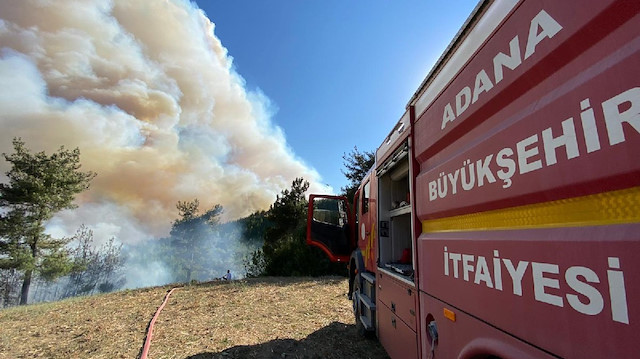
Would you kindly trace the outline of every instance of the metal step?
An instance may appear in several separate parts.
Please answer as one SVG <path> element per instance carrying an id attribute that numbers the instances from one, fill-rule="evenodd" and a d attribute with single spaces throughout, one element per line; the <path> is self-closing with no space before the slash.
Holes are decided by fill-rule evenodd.
<path id="1" fill-rule="evenodd" d="M 376 298 L 375 295 L 376 297 L 375 289 L 376 291 L 375 283 L 376 279 L 374 274 L 368 273 L 363 273 L 365 272 L 361 273 L 360 274 L 363 280 L 362 281 L 363 288 L 361 288 L 361 292 L 365 295 L 369 297 L 372 302 L 375 302 Z"/>
<path id="2" fill-rule="evenodd" d="M 374 328 L 372 324 L 370 319 L 365 316 L 360 316 L 360 320 L 363 324 L 364 328 L 369 331 L 374 330 Z"/>
<path id="3" fill-rule="evenodd" d="M 372 311 L 375 311 L 376 309 L 376 305 L 372 302 L 370 298 L 365 295 L 362 295 L 362 294 L 358 296 L 358 298 L 366 307 Z"/>
<path id="4" fill-rule="evenodd" d="M 370 273 L 363 272 L 359 274 L 361 275 L 361 276 L 364 280 L 372 285 L 376 284 L 375 283 L 375 277 L 374 275 Z"/>
<path id="5" fill-rule="evenodd" d="M 354 292 L 356 302 L 357 301 L 360 312 L 359 319 L 362 323 L 365 330 L 370 332 L 375 330 L 375 317 L 376 313 L 375 294 L 375 275 L 367 272 L 361 272 L 360 274 L 362 282 L 361 283 L 362 287 L 359 292 Z"/>

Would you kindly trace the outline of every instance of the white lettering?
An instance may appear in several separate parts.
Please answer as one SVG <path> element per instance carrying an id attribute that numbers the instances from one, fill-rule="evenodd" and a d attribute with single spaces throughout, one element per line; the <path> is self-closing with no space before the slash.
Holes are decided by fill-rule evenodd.
<path id="1" fill-rule="evenodd" d="M 527 261 L 520 261 L 517 268 L 514 267 L 510 259 L 503 259 L 506 268 L 512 279 L 513 285 L 513 292 L 515 295 L 522 296 L 522 287 L 521 282 L 529 262 Z"/>
<path id="2" fill-rule="evenodd" d="M 474 187 L 475 183 L 475 177 L 474 164 L 469 160 L 467 160 L 463 162 L 463 166 L 461 169 L 462 177 L 461 181 L 462 185 L 462 188 L 466 191 L 470 190 Z M 465 171 L 465 166 L 468 167 L 468 182 L 467 179 L 467 171 Z"/>
<path id="3" fill-rule="evenodd" d="M 559 274 L 559 266 L 554 264 L 531 262 L 532 271 L 534 288 L 534 295 L 536 300 L 561 307 L 563 306 L 563 301 L 561 297 L 544 292 L 546 287 L 558 289 L 560 288 L 558 279 L 544 277 L 544 273 Z"/>
<path id="4" fill-rule="evenodd" d="M 503 78 L 503 65 L 511 70 L 516 69 L 521 63 L 519 40 L 518 36 L 516 36 L 509 42 L 510 52 L 510 56 L 504 55 L 506 54 L 500 52 L 494 57 L 493 62 L 494 67 L 495 83 L 498 84 Z"/>
<path id="5" fill-rule="evenodd" d="M 609 290 L 611 303 L 612 319 L 617 322 L 629 324 L 627 301 L 623 272 L 615 270 L 608 270 L 607 273 L 609 284 Z M 609 267 L 613 269 L 620 269 L 619 257 L 609 257 L 608 259 Z"/>
<path id="6" fill-rule="evenodd" d="M 581 313 L 588 315 L 596 315 L 601 312 L 604 306 L 603 298 L 596 288 L 578 279 L 579 276 L 583 278 L 586 282 L 593 283 L 599 283 L 600 281 L 596 273 L 589 268 L 578 266 L 574 266 L 567 269 L 565 273 L 565 279 L 570 288 L 580 294 L 584 295 L 590 301 L 586 303 L 581 302 L 578 296 L 574 294 L 566 294 L 567 301 L 572 308 Z"/>
<path id="7" fill-rule="evenodd" d="M 451 260 L 453 263 L 453 272 L 454 278 L 458 278 L 458 264 L 461 258 L 461 255 L 458 253 L 450 253 L 449 256 Z"/>
<path id="8" fill-rule="evenodd" d="M 428 187 L 429 185 L 429 200 L 432 201 L 436 199 L 437 199 L 437 182 L 435 181 L 430 181 Z"/>
<path id="9" fill-rule="evenodd" d="M 482 92 L 487 92 L 493 88 L 493 85 L 490 79 L 485 70 L 481 70 L 476 76 L 475 85 L 473 93 L 472 104 L 477 102 L 479 94 Z"/>
<path id="10" fill-rule="evenodd" d="M 590 99 L 584 99 L 580 104 L 582 112 L 580 114 L 583 131 L 587 148 L 587 153 L 591 153 L 600 149 L 601 148 L 599 136 L 595 120 L 594 110 L 590 108 Z"/>
<path id="11" fill-rule="evenodd" d="M 542 135 L 547 166 L 553 165 L 557 163 L 556 150 L 558 147 L 565 146 L 566 153 L 568 160 L 579 156 L 579 153 L 573 118 L 570 118 L 562 122 L 563 134 L 553 139 L 552 129 L 550 128 L 543 130 Z"/>
<path id="12" fill-rule="evenodd" d="M 503 169 L 497 172 L 497 176 L 504 181 L 503 188 L 509 188 L 512 183 L 511 178 L 515 173 L 516 169 L 516 165 L 514 160 L 508 157 L 512 156 L 514 152 L 511 148 L 504 148 L 498 152 L 496 160 L 498 166 L 502 167 Z"/>
<path id="13" fill-rule="evenodd" d="M 469 272 L 473 272 L 475 267 L 471 264 L 474 260 L 474 256 L 472 255 L 463 254 L 462 256 L 463 268 L 463 278 L 465 281 L 469 281 Z"/>
<path id="14" fill-rule="evenodd" d="M 453 111 L 452 107 L 450 103 L 448 103 L 444 109 L 442 122 L 441 127 L 442 131 L 443 130 L 448 122 L 453 122 L 455 119 L 455 115 Z"/>
<path id="15" fill-rule="evenodd" d="M 491 277 L 485 257 L 479 255 L 476 264 L 475 276 L 474 283 L 478 284 L 483 280 L 488 288 L 493 288 L 493 285 Z"/>
<path id="16" fill-rule="evenodd" d="M 448 191 L 447 178 L 444 173 L 445 172 L 441 172 L 437 181 L 438 197 L 442 198 L 446 197 Z"/>
<path id="17" fill-rule="evenodd" d="M 449 276 L 449 265 L 448 267 L 449 258 L 447 248 L 445 245 L 444 250 L 444 274 L 447 276 Z"/>
<path id="18" fill-rule="evenodd" d="M 635 87 L 620 94 L 602 103 L 603 110 L 609 138 L 609 141 L 612 146 L 625 141 L 625 135 L 623 129 L 622 123 L 628 123 L 636 132 L 640 132 L 640 87 Z M 621 111 L 622 105 L 628 103 L 628 109 Z"/>
<path id="19" fill-rule="evenodd" d="M 469 106 L 471 102 L 470 103 L 471 95 L 471 91 L 469 87 L 464 87 L 456 96 L 456 116 L 459 117 Z"/>
<path id="20" fill-rule="evenodd" d="M 531 263 L 531 271 L 525 283 L 533 288 L 533 297 L 538 302 L 545 303 L 564 308 L 564 299 L 573 310 L 582 314 L 592 316 L 601 314 L 606 306 L 604 301 L 607 299 L 595 284 L 600 283 L 600 278 L 594 270 L 584 266 L 570 266 L 563 270 L 560 265 L 551 263 L 520 261 L 500 257 L 499 250 L 493 250 L 493 272 L 491 272 L 486 258 L 481 255 L 455 253 L 449 252 L 448 247 L 444 245 L 444 273 L 448 278 L 450 271 L 449 261 L 453 262 L 453 277 L 467 282 L 471 281 L 471 274 L 475 273 L 473 280 L 474 284 L 484 283 L 486 287 L 502 291 L 502 262 L 512 280 L 513 295 L 523 296 L 523 281 L 527 272 L 527 268 Z M 611 320 L 629 325 L 629 311 L 627 300 L 624 277 L 619 257 L 608 257 L 609 268 L 607 274 L 611 312 Z M 559 279 L 560 275 L 564 275 L 564 282 Z M 462 269 L 462 278 L 458 277 Z M 554 289 L 556 293 L 549 291 Z"/>
<path id="21" fill-rule="evenodd" d="M 450 101 L 444 107 L 441 126 L 441 130 L 444 130 L 448 123 L 453 122 L 458 117 L 472 104 L 476 103 L 481 93 L 490 91 L 495 85 L 483 67 L 476 75 L 473 93 L 469 86 L 464 86 L 458 93 L 455 98 L 455 115 Z M 552 39 L 563 27 L 544 10 L 542 10 L 531 20 L 524 57 L 525 60 L 535 53 L 537 46 L 546 38 Z M 496 85 L 504 79 L 504 75 L 503 68 L 505 67 L 511 70 L 515 70 L 522 63 L 520 42 L 520 37 L 516 34 L 509 43 L 509 55 L 499 52 L 493 57 L 493 76 Z"/>
<path id="22" fill-rule="evenodd" d="M 570 117 L 560 122 L 561 133 L 553 133 L 556 125 L 546 128 L 539 133 L 522 139 L 513 146 L 500 149 L 497 154 L 491 153 L 474 160 L 464 159 L 461 167 L 447 172 L 443 167 L 437 174 L 439 177 L 426 183 L 429 201 L 437 200 L 495 183 L 498 179 L 502 181 L 501 185 L 505 190 L 513 185 L 515 173 L 524 174 L 558 164 L 558 152 L 564 150 L 560 157 L 569 160 L 577 158 L 586 153 L 591 153 L 602 149 L 597 125 L 608 130 L 610 144 L 614 145 L 626 141 L 625 134 L 629 137 L 631 129 L 637 132 L 634 136 L 640 135 L 640 86 L 623 92 L 601 103 L 604 116 L 599 117 L 601 123 L 597 124 L 595 115 L 588 98 L 580 102 L 581 111 L 580 116 L 586 150 L 580 148 L 574 117 Z M 468 106 L 468 98 L 464 96 L 464 106 Z M 460 183 L 461 191 L 457 190 Z"/>
<path id="23" fill-rule="evenodd" d="M 542 168 L 542 164 L 541 160 L 536 160 L 529 163 L 528 159 L 539 154 L 539 151 L 537 145 L 527 151 L 527 146 L 534 144 L 538 142 L 538 135 L 536 134 L 516 143 L 518 162 L 520 170 L 520 174 L 522 174 L 537 170 Z"/>
<path id="24" fill-rule="evenodd" d="M 494 272 L 495 288 L 498 290 L 502 290 L 502 283 L 501 268 L 500 263 L 499 252 L 498 250 L 494 250 L 494 257 L 493 261 L 494 267 Z"/>
<path id="25" fill-rule="evenodd" d="M 453 176 L 450 172 L 447 177 L 448 177 L 451 183 L 451 192 L 452 194 L 456 194 L 457 192 L 457 183 L 459 175 L 460 170 L 458 169 L 454 172 Z"/>
<path id="26" fill-rule="evenodd" d="M 484 186 L 484 178 L 488 178 L 487 179 L 489 183 L 493 183 L 496 181 L 494 176 L 489 167 L 490 162 L 494 155 L 489 155 L 485 157 L 484 163 L 482 160 L 477 160 L 476 165 L 477 175 L 478 187 Z"/>
<path id="27" fill-rule="evenodd" d="M 525 54 L 524 58 L 527 59 L 535 52 L 536 47 L 545 37 L 552 38 L 562 29 L 562 26 L 551 17 L 545 10 L 541 10 L 531 21 Z M 540 32 L 538 32 L 538 28 L 542 28 Z"/>

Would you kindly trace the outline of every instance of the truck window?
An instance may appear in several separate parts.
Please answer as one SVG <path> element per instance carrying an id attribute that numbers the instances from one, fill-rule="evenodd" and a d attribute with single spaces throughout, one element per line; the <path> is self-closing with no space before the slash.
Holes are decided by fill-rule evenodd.
<path id="1" fill-rule="evenodd" d="M 319 196 L 313 195 L 310 197 L 308 223 L 307 242 L 317 246 L 324 250 L 333 260 L 339 260 L 348 259 L 352 249 L 349 240 L 350 235 L 349 218 L 346 198 L 333 196 Z"/>
<path id="2" fill-rule="evenodd" d="M 370 182 L 367 182 L 364 187 L 363 189 L 362 202 L 362 212 L 363 214 L 368 213 L 369 209 L 370 188 Z"/>

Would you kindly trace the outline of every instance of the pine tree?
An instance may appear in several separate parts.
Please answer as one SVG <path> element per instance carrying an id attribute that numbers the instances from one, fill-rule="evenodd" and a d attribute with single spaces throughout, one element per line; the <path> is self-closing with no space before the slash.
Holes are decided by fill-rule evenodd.
<path id="1" fill-rule="evenodd" d="M 355 145 L 354 148 L 349 154 L 343 153 L 343 164 L 345 168 L 342 172 L 350 183 L 346 186 L 341 188 L 342 193 L 348 198 L 349 203 L 352 203 L 356 191 L 362 180 L 375 163 L 375 153 L 366 151 L 362 152 L 361 153 Z"/>
<path id="2" fill-rule="evenodd" d="M 256 253 L 251 260 L 252 264 L 260 264 L 256 267 L 265 269 L 262 274 L 272 276 L 291 276 L 335 274 L 344 273 L 343 265 L 329 262 L 327 257 L 320 249 L 306 245 L 306 226 L 308 202 L 305 195 L 310 183 L 301 178 L 296 178 L 292 183 L 291 188 L 283 190 L 267 213 L 267 219 L 270 223 L 270 227 L 266 229 L 264 237 L 265 241 L 262 250 Z"/>
<path id="3" fill-rule="evenodd" d="M 217 204 L 202 214 L 199 213 L 199 202 L 197 198 L 192 201 L 178 201 L 177 206 L 180 216 L 180 218 L 174 221 L 171 231 L 171 243 L 173 250 L 172 256 L 174 264 L 178 266 L 177 270 L 185 273 L 185 282 L 191 281 L 193 272 L 204 270 L 204 265 L 207 260 L 206 241 L 211 239 L 212 231 L 219 223 L 219 217 L 223 211 L 223 207 Z"/>
<path id="4" fill-rule="evenodd" d="M 33 275 L 37 274 L 46 279 L 53 279 L 66 274 L 73 268 L 66 245 L 70 239 L 56 239 L 44 233 L 46 222 L 61 210 L 76 208 L 73 202 L 75 195 L 89 188 L 89 182 L 96 176 L 94 172 L 80 172 L 80 149 L 67 150 L 63 147 L 51 155 L 40 152 L 33 154 L 26 148 L 22 139 L 13 139 L 14 154 L 1 154 L 12 166 L 6 174 L 9 182 L 0 184 L 0 269 L 16 269 L 24 273 L 20 300 L 20 304 L 26 304 Z"/>

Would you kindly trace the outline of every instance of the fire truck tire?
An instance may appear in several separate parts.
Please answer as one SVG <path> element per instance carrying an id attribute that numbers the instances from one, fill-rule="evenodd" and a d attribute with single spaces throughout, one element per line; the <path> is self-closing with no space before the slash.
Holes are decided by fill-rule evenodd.
<path id="1" fill-rule="evenodd" d="M 348 299 L 351 300 L 353 299 L 354 283 L 356 280 L 356 274 L 364 270 L 364 263 L 361 251 L 357 249 L 353 251 L 351 256 L 349 268 L 349 286 Z M 358 276 L 358 281 L 362 280 Z"/>
<path id="2" fill-rule="evenodd" d="M 356 265 L 354 260 L 352 259 L 350 264 L 349 267 L 349 274 L 348 272 L 349 278 L 349 285 L 348 298 L 349 300 L 353 300 L 354 283 L 355 279 L 356 272 Z"/>

